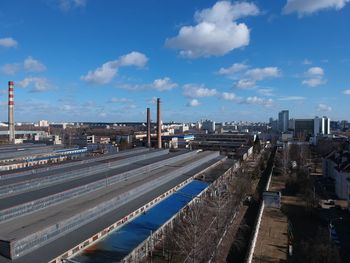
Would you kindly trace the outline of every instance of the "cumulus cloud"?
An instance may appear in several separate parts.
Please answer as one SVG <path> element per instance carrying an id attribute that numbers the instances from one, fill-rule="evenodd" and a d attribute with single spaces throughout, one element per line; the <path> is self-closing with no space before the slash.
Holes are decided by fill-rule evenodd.
<path id="1" fill-rule="evenodd" d="M 343 94 L 348 95 L 350 95 L 350 89 L 346 89 L 348 90 L 345 90 L 344 89 Z"/>
<path id="2" fill-rule="evenodd" d="M 240 101 L 241 104 L 246 104 L 259 105 L 267 107 L 271 107 L 273 105 L 273 101 L 272 99 L 268 99 L 262 98 L 255 96 L 250 96 L 252 97 L 248 97 Z"/>
<path id="3" fill-rule="evenodd" d="M 31 72 L 39 72 L 44 71 L 46 70 L 46 66 L 39 61 L 35 59 L 30 56 L 24 60 L 23 65 L 25 70 Z"/>
<path id="4" fill-rule="evenodd" d="M 308 78 L 302 81 L 303 86 L 304 85 L 306 85 L 310 87 L 316 87 L 325 83 L 326 83 L 326 80 L 324 78 L 324 70 L 320 67 L 311 67 L 305 72 L 305 76 Z"/>
<path id="5" fill-rule="evenodd" d="M 216 89 L 212 89 L 206 88 L 203 84 L 199 85 L 193 84 L 185 84 L 183 87 L 183 95 L 187 97 L 194 98 L 205 97 L 209 97 L 216 96 L 218 93 Z"/>
<path id="6" fill-rule="evenodd" d="M 124 89 L 132 91 L 137 91 L 152 90 L 156 90 L 161 92 L 164 91 L 168 91 L 173 89 L 177 87 L 179 85 L 178 84 L 174 82 L 168 77 L 163 77 L 165 78 L 155 79 L 152 83 L 146 84 L 122 84 L 118 85 L 118 87 Z"/>
<path id="7" fill-rule="evenodd" d="M 109 61 L 105 63 L 101 66 L 94 70 L 90 70 L 85 76 L 81 76 L 81 80 L 83 80 L 89 83 L 102 85 L 110 83 L 117 74 L 119 68 L 125 66 L 129 66 L 144 67 L 149 59 L 143 54 L 135 51 L 128 54 L 121 56 L 118 60 Z"/>
<path id="8" fill-rule="evenodd" d="M 19 63 L 13 63 L 11 64 L 7 64 L 3 65 L 0 69 L 0 72 L 6 75 L 13 75 L 15 74 L 20 70 L 21 66 Z"/>
<path id="9" fill-rule="evenodd" d="M 312 79 L 308 79 L 301 82 L 303 83 L 301 84 L 309 86 L 310 87 L 316 87 L 321 85 L 325 83 L 325 80 L 321 78 L 310 78 Z"/>
<path id="10" fill-rule="evenodd" d="M 241 98 L 236 95 L 235 93 L 229 92 L 224 92 L 222 93 L 222 97 L 224 100 L 233 101 L 237 101 L 241 99 Z"/>
<path id="11" fill-rule="evenodd" d="M 143 54 L 142 53 L 133 51 L 131 53 L 121 56 L 117 62 L 116 60 L 118 66 L 129 66 L 144 67 L 146 64 L 148 60 L 148 58 Z"/>
<path id="12" fill-rule="evenodd" d="M 39 72 L 44 71 L 46 70 L 46 66 L 44 64 L 30 56 L 29 56 L 22 62 L 7 64 L 3 65 L 0 69 L 0 72 L 7 75 L 13 75 L 17 73 L 18 71 L 23 70 L 30 72 Z"/>
<path id="13" fill-rule="evenodd" d="M 257 83 L 257 81 L 261 81 L 268 78 L 275 78 L 280 76 L 281 72 L 279 68 L 275 67 L 266 67 L 264 68 L 255 68 L 247 70 L 243 75 L 241 79 L 234 84 L 234 87 L 240 89 L 250 89 L 256 87 Z"/>
<path id="14" fill-rule="evenodd" d="M 324 74 L 324 70 L 322 68 L 318 67 L 312 67 L 308 69 L 307 74 L 307 75 L 312 77 L 315 76 L 323 76 Z"/>
<path id="15" fill-rule="evenodd" d="M 263 68 L 256 68 L 248 70 L 245 75 L 250 78 L 256 81 L 261 80 L 268 78 L 272 78 L 280 76 L 280 70 L 276 67 L 267 67 Z"/>
<path id="16" fill-rule="evenodd" d="M 328 112 L 332 111 L 332 107 L 328 105 L 320 103 L 319 105 L 318 103 L 317 111 Z"/>
<path id="17" fill-rule="evenodd" d="M 287 2 L 283 9 L 283 13 L 288 14 L 295 12 L 298 13 L 299 16 L 308 15 L 321 10 L 324 9 L 332 9 L 339 10 L 343 8 L 349 1 L 350 0 L 287 0 Z"/>
<path id="18" fill-rule="evenodd" d="M 8 38 L 0 38 L 0 46 L 8 48 L 15 47 L 18 45 L 17 41 L 15 40 L 11 37 L 6 37 Z"/>
<path id="19" fill-rule="evenodd" d="M 235 87 L 239 89 L 247 89 L 254 88 L 256 85 L 256 81 L 254 80 L 246 79 L 242 79 L 240 80 L 234 84 L 234 88 Z"/>
<path id="20" fill-rule="evenodd" d="M 236 93 L 228 92 L 223 92 L 221 95 L 221 96 L 224 100 L 231 101 L 241 104 L 261 105 L 262 106 L 267 107 L 271 107 L 273 104 L 273 100 L 270 98 L 263 98 L 255 96 L 244 97 L 240 97 L 235 94 Z"/>
<path id="21" fill-rule="evenodd" d="M 219 1 L 210 8 L 195 12 L 194 18 L 196 23 L 194 26 L 183 26 L 180 30 L 177 36 L 166 40 L 166 47 L 180 50 L 180 55 L 188 58 L 192 58 L 216 56 L 222 56 L 237 48 L 243 47 L 248 45 L 250 40 L 250 31 L 245 23 L 236 23 L 237 19 L 244 17 L 257 15 L 260 11 L 255 4 L 243 2 L 232 3 L 228 1 Z"/>
<path id="22" fill-rule="evenodd" d="M 41 77 L 30 77 L 26 78 L 21 81 L 17 82 L 17 84 L 19 87 L 26 88 L 30 86 L 32 87 L 30 91 L 33 92 L 43 92 L 48 91 L 53 89 L 53 87 L 50 83 L 47 78 Z"/>
<path id="23" fill-rule="evenodd" d="M 177 87 L 178 85 L 176 83 L 172 82 L 170 78 L 166 77 L 162 79 L 158 79 L 154 80 L 151 86 L 155 89 L 159 91 L 163 91 L 172 90 L 172 89 Z"/>
<path id="24" fill-rule="evenodd" d="M 225 68 L 220 68 L 220 71 L 219 69 L 218 74 L 223 75 L 233 75 L 244 70 L 246 70 L 249 66 L 243 63 L 235 63 L 230 66 L 231 67 Z"/>
<path id="25" fill-rule="evenodd" d="M 190 100 L 187 104 L 187 106 L 192 107 L 196 107 L 200 105 L 200 103 L 197 99 L 194 99 Z"/>

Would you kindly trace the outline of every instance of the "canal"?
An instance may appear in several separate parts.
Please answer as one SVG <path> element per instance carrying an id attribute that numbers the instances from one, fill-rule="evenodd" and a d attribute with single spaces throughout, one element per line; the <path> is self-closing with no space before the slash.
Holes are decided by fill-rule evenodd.
<path id="1" fill-rule="evenodd" d="M 75 262 L 86 263 L 99 263 L 118 262 L 132 251 L 136 247 L 150 235 L 151 231 L 155 231 L 189 202 L 190 202 L 193 197 L 196 196 L 208 186 L 208 183 L 201 181 L 195 180 L 190 183 L 165 199 L 150 209 L 145 213 L 112 232 L 102 240 L 94 244 L 73 258 L 72 258 Z"/>

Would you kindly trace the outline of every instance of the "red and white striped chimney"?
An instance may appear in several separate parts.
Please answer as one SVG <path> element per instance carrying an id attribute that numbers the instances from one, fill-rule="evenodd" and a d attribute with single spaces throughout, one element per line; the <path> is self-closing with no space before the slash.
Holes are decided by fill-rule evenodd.
<path id="1" fill-rule="evenodd" d="M 147 108 L 147 147 L 150 148 L 151 146 L 151 127 L 150 112 L 150 108 Z"/>
<path id="2" fill-rule="evenodd" d="M 162 148 L 161 133 L 161 112 L 160 105 L 161 101 L 160 103 L 160 98 L 157 98 L 157 148 L 160 149 Z"/>
<path id="3" fill-rule="evenodd" d="M 8 119 L 9 137 L 9 141 L 10 143 L 14 143 L 15 141 L 15 133 L 14 114 L 14 83 L 13 81 L 9 81 L 8 84 Z"/>

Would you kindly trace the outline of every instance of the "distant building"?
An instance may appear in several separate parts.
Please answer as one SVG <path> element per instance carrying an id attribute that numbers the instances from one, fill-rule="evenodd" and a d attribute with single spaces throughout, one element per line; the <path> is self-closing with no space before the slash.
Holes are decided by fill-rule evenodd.
<path id="1" fill-rule="evenodd" d="M 49 127 L 49 122 L 46 120 L 41 120 L 38 122 L 38 126 L 41 127 Z"/>
<path id="2" fill-rule="evenodd" d="M 288 130 L 289 126 L 289 112 L 288 110 L 284 110 L 280 112 L 279 111 L 278 120 L 279 131 L 284 132 L 286 132 Z"/>
<path id="3" fill-rule="evenodd" d="M 314 130 L 314 119 L 295 119 L 294 122 L 294 135 L 296 138 L 303 139 L 307 139 L 313 136 Z"/>
<path id="4" fill-rule="evenodd" d="M 320 117 L 315 117 L 314 122 L 314 134 L 312 135 L 316 136 L 321 135 L 325 135 L 330 134 L 330 119 L 324 116 L 325 117 L 318 118 Z"/>
<path id="5" fill-rule="evenodd" d="M 206 130 L 209 133 L 214 133 L 215 131 L 215 121 L 207 120 L 206 120 L 202 122 L 202 130 Z"/>

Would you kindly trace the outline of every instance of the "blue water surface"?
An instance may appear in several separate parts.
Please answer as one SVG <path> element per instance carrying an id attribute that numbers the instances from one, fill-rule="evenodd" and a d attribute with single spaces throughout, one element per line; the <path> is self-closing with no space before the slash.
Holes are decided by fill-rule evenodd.
<path id="1" fill-rule="evenodd" d="M 153 207 L 144 214 L 143 214 L 111 233 L 103 239 L 73 258 L 72 260 L 83 263 L 118 262 L 129 253 L 150 235 L 150 232 L 156 230 L 188 203 L 195 196 L 205 189 L 209 185 L 205 182 L 194 180 L 177 192 L 171 195 Z"/>

